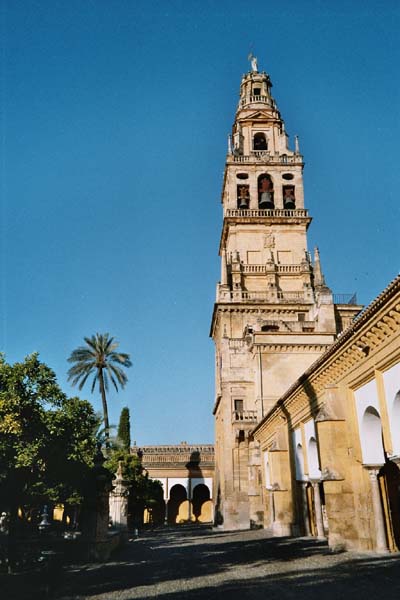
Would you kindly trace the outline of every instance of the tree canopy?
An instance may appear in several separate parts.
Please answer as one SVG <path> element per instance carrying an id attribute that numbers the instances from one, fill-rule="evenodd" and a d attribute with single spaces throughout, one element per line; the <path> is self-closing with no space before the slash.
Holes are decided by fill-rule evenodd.
<path id="1" fill-rule="evenodd" d="M 131 445 L 130 428 L 130 412 L 128 407 L 124 407 L 121 412 L 118 429 L 118 437 L 124 449 L 129 451 Z"/>
<path id="2" fill-rule="evenodd" d="M 85 473 L 93 458 L 95 451 L 95 438 L 94 433 L 98 424 L 98 418 L 89 402 L 75 398 L 68 398 L 61 390 L 56 380 L 55 373 L 46 365 L 40 361 L 37 354 L 33 354 L 12 365 L 7 363 L 3 355 L 0 359 L 0 502 L 2 509 L 13 509 L 16 505 L 33 504 L 48 501 L 63 502 L 79 500 Z"/>
<path id="3" fill-rule="evenodd" d="M 153 480 L 148 477 L 148 473 L 143 469 L 141 461 L 138 456 L 123 449 L 114 448 L 110 453 L 104 466 L 109 469 L 112 473 L 116 473 L 120 463 L 122 470 L 122 475 L 129 491 L 129 502 L 130 512 L 134 513 L 136 522 L 141 523 L 143 516 L 143 512 L 145 508 L 151 508 L 157 505 L 163 498 L 163 491 L 161 483 L 157 480 Z"/>
<path id="4" fill-rule="evenodd" d="M 89 378 L 92 377 L 91 392 L 93 392 L 97 383 L 102 398 L 103 414 L 106 437 L 109 438 L 109 422 L 107 401 L 106 394 L 109 388 L 109 382 L 110 380 L 117 392 L 119 387 L 123 388 L 128 380 L 125 371 L 120 367 L 129 368 L 132 364 L 129 355 L 116 350 L 119 344 L 116 340 L 107 333 L 103 334 L 97 333 L 90 337 L 83 337 L 86 345 L 76 348 L 71 354 L 67 361 L 73 364 L 68 372 L 68 378 L 74 386 L 78 384 L 80 391 Z"/>

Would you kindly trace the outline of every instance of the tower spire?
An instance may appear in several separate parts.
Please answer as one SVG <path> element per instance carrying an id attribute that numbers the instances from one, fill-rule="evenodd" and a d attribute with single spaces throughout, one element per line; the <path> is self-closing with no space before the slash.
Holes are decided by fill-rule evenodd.
<path id="1" fill-rule="evenodd" d="M 314 252 L 314 284 L 316 288 L 326 287 L 325 279 L 322 270 L 320 258 L 320 255 L 318 247 L 315 247 Z"/>

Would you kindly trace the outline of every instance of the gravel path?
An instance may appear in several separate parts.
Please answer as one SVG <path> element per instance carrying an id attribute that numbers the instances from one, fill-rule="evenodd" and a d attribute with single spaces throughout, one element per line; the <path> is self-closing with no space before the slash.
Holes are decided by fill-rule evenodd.
<path id="1" fill-rule="evenodd" d="M 56 598 L 62 600 L 122 600 L 160 598 L 167 600 L 228 599 L 292 600 L 302 598 L 309 600 L 357 599 L 355 595 L 368 595 L 369 599 L 400 600 L 400 555 L 358 554 L 354 553 L 330 554 L 325 543 L 314 539 L 269 538 L 265 530 L 238 532 L 214 532 L 210 528 L 176 528 L 144 533 L 138 540 L 133 540 L 109 563 L 102 565 L 88 565 L 68 569 Z"/>

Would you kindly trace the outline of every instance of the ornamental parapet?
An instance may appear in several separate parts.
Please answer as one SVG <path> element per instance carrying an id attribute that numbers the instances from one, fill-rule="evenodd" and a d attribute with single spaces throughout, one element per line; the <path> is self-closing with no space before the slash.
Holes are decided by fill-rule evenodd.
<path id="1" fill-rule="evenodd" d="M 232 413 L 232 423 L 241 423 L 245 422 L 254 424 L 257 423 L 257 411 L 251 410 L 234 410 Z"/>
<path id="2" fill-rule="evenodd" d="M 259 292 L 261 291 L 227 290 L 219 287 L 217 291 L 217 302 L 224 302 L 269 303 L 281 304 L 294 303 L 314 303 L 314 296 L 312 290 L 306 292 L 298 291 L 291 292 L 271 291 Z"/>
<path id="3" fill-rule="evenodd" d="M 144 446 L 140 448 L 135 445 L 131 450 L 132 454 L 142 453 L 142 463 L 144 467 L 166 466 L 171 464 L 178 465 L 189 463 L 199 463 L 203 466 L 212 466 L 214 463 L 214 446 L 210 444 L 202 445 L 196 445 L 181 444 L 177 445 L 168 445 Z"/>
<path id="4" fill-rule="evenodd" d="M 305 270 L 301 264 L 282 264 L 278 265 L 274 265 L 274 270 L 281 274 L 289 274 L 300 273 Z M 271 272 L 271 267 L 264 264 L 260 265 L 254 264 L 249 265 L 241 265 L 241 271 L 246 274 L 263 274 Z M 306 262 L 306 269 L 309 271 L 309 266 Z"/>
<path id="5" fill-rule="evenodd" d="M 303 166 L 303 156 L 299 154 L 292 155 L 288 154 L 278 155 L 280 154 L 272 154 L 267 151 L 253 151 L 248 155 L 243 155 L 227 154 L 226 164 L 244 164 L 259 163 L 275 165 L 296 165 Z"/>
<path id="6" fill-rule="evenodd" d="M 227 218 L 266 218 L 296 218 L 307 219 L 309 218 L 307 209 L 226 209 L 224 216 Z"/>

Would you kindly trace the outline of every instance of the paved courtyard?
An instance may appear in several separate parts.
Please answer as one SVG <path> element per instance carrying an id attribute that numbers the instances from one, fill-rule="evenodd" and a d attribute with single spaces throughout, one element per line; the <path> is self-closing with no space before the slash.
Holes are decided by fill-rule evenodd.
<path id="1" fill-rule="evenodd" d="M 386 555 L 346 553 L 330 554 L 325 543 L 311 539 L 268 538 L 266 531 L 226 532 L 215 532 L 207 528 L 163 529 L 142 534 L 137 540 L 132 541 L 110 562 L 104 565 L 90 565 L 68 569 L 57 592 L 57 599 L 68 600 L 123 600 L 157 598 L 168 600 L 221 599 L 257 599 L 280 600 L 304 598 L 308 600 L 355 599 L 366 597 L 370 600 L 381 598 L 388 600 L 400 598 L 400 555 Z"/>

